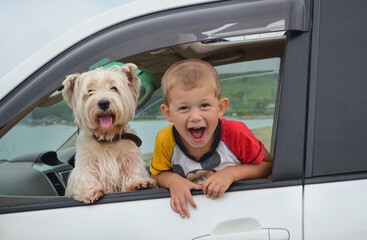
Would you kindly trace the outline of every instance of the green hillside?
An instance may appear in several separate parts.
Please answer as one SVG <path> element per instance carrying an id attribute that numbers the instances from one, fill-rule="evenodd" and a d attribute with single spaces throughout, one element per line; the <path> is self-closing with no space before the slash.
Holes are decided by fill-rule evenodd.
<path id="1" fill-rule="evenodd" d="M 238 74 L 224 74 L 219 77 L 222 79 L 222 95 L 230 100 L 230 104 L 226 112 L 225 116 L 250 117 L 272 115 L 273 111 L 266 111 L 266 107 L 269 106 L 274 105 L 277 91 L 278 74 L 261 73 L 251 72 L 239 77 Z M 23 122 L 27 124 L 35 125 L 44 124 L 53 124 L 58 123 L 71 124 L 73 121 L 73 113 L 64 100 L 55 105 L 45 108 L 37 108 L 32 112 L 28 116 Z M 158 89 L 147 103 L 142 108 L 137 111 L 136 120 L 143 119 L 151 119 L 164 118 L 159 107 L 163 102 L 161 89 Z"/>
<path id="2" fill-rule="evenodd" d="M 222 84 L 222 95 L 230 100 L 230 104 L 228 109 L 225 115 L 249 116 L 268 115 L 272 114 L 271 112 L 267 113 L 265 112 L 265 108 L 270 105 L 275 103 L 277 88 L 278 74 L 270 74 L 268 75 L 261 75 L 249 77 L 237 78 L 233 78 L 233 80 L 223 81 Z"/>

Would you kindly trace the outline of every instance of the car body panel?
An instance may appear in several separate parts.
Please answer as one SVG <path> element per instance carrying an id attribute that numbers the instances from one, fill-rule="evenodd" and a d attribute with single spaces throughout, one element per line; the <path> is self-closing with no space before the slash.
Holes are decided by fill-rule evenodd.
<path id="1" fill-rule="evenodd" d="M 338 240 L 345 239 L 364 239 L 367 234 L 367 222 L 365 221 L 366 217 L 367 207 L 366 203 L 367 201 L 367 180 L 354 180 L 352 181 L 345 181 L 329 183 L 315 184 L 309 184 L 305 186 L 304 195 L 304 225 L 305 239 L 325 239 L 332 235 L 334 239 Z"/>
<path id="2" fill-rule="evenodd" d="M 190 208 L 191 217 L 187 219 L 182 219 L 169 208 L 169 198 L 124 202 L 67 208 L 0 215 L 0 239 L 21 239 L 24 235 L 27 231 L 27 239 L 43 239 L 47 236 L 52 236 L 53 240 L 70 238 L 87 239 L 103 238 L 114 239 L 192 239 L 210 234 L 216 225 L 229 220 L 240 221 L 247 218 L 255 219 L 263 228 L 287 229 L 293 239 L 301 239 L 302 231 L 302 186 L 292 187 L 232 192 L 225 195 L 221 198 L 213 201 L 202 195 L 193 196 L 197 205 L 197 209 Z M 231 239 L 231 232 L 229 228 L 227 233 L 223 233 L 223 239 Z M 66 229 L 59 235 L 60 229 Z M 19 226 L 22 226 L 22 231 L 18 231 Z M 39 226 L 42 226 L 42 231 L 39 231 Z M 144 219 L 137 217 L 144 215 Z M 224 237 L 228 233 L 228 238 Z"/>

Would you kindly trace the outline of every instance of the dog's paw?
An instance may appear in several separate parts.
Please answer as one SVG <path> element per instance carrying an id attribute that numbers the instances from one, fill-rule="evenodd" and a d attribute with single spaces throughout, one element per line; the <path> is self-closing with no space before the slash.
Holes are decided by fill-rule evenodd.
<path id="1" fill-rule="evenodd" d="M 131 190 L 137 190 L 152 189 L 157 188 L 157 184 L 155 180 L 154 179 L 150 179 L 145 181 L 139 182 L 135 184 L 130 187 Z"/>
<path id="2" fill-rule="evenodd" d="M 99 198 L 103 196 L 104 193 L 103 190 L 93 190 L 87 193 L 83 196 L 82 197 L 81 201 L 85 203 L 86 204 L 91 204 L 98 200 Z"/>

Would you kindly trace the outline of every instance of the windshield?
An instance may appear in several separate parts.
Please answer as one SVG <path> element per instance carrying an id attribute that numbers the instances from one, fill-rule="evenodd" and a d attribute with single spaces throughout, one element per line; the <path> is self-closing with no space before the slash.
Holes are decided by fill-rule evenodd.
<path id="1" fill-rule="evenodd" d="M 59 149 L 78 129 L 73 120 L 73 115 L 71 110 L 64 101 L 62 101 L 54 105 L 47 107 L 37 107 L 15 126 L 4 136 L 0 140 L 0 159 L 5 159 L 9 160 L 15 157 L 30 153 L 48 151 L 55 151 Z"/>

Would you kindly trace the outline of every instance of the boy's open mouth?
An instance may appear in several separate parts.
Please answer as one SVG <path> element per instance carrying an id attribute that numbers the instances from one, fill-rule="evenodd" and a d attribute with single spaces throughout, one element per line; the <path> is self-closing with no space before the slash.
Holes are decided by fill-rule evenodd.
<path id="1" fill-rule="evenodd" d="M 103 114 L 98 117 L 99 119 L 100 124 L 102 128 L 108 128 L 112 126 L 113 122 L 113 117 L 114 119 L 113 115 L 109 114 Z"/>
<path id="2" fill-rule="evenodd" d="M 195 128 L 189 128 L 190 135 L 193 141 L 198 142 L 202 141 L 204 139 L 205 135 L 206 128 L 204 127 L 199 127 Z"/>

